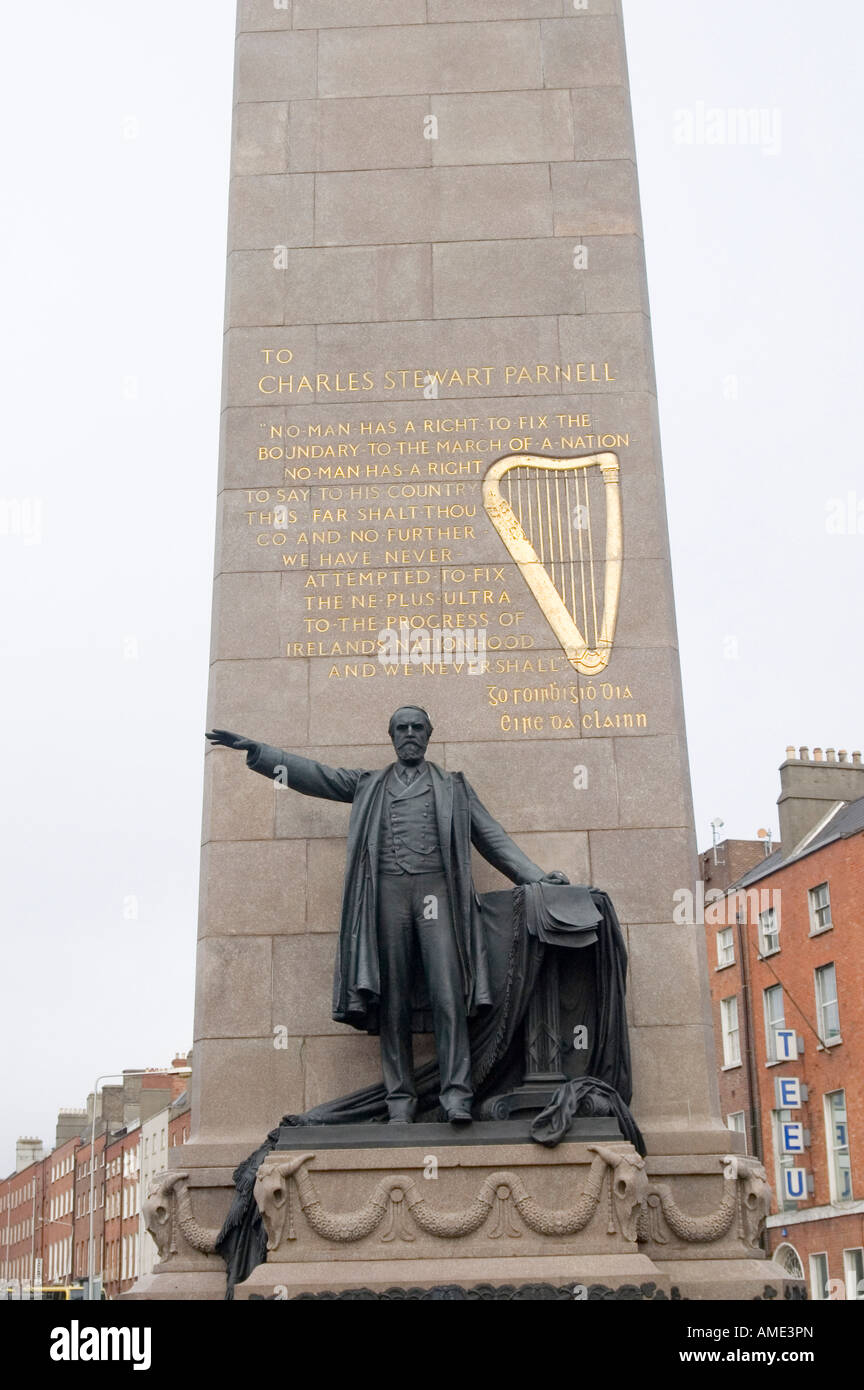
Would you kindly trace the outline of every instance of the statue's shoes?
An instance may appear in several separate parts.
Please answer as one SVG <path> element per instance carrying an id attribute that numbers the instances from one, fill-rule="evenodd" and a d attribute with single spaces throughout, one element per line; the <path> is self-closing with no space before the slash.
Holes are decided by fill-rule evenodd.
<path id="1" fill-rule="evenodd" d="M 447 1118 L 450 1123 L 455 1125 L 468 1124 L 473 1122 L 473 1117 L 470 1109 L 458 1109 L 447 1112 Z"/>

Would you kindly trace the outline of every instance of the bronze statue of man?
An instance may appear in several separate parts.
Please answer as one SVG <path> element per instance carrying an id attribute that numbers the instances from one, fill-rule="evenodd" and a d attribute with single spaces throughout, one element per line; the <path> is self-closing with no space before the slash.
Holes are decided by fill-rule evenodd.
<path id="1" fill-rule="evenodd" d="M 397 710 L 388 728 L 398 761 L 383 770 L 335 769 L 221 729 L 207 734 L 212 744 L 246 751 L 249 768 L 303 794 L 352 803 L 333 999 L 333 1019 L 370 1032 L 380 1032 L 382 1065 L 390 1123 L 411 1122 L 417 1109 L 411 1027 L 426 1000 L 431 1011 L 440 1079 L 440 1102 L 450 1122 L 470 1123 L 473 1096 L 468 1018 L 492 1004 L 487 957 L 478 901 L 471 874 L 471 846 L 514 883 L 568 883 L 563 872 L 546 874 L 523 853 L 481 803 L 463 774 L 446 772 L 424 758 L 433 726 L 427 712 L 411 705 Z M 419 997 L 425 979 L 425 999 Z"/>

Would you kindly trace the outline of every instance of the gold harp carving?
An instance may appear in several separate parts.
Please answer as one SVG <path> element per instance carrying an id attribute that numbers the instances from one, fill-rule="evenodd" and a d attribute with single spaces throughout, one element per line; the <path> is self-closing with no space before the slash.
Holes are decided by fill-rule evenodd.
<path id="1" fill-rule="evenodd" d="M 620 601 L 623 555 L 623 525 L 620 488 L 620 460 L 614 452 L 562 459 L 526 454 L 508 455 L 493 463 L 483 481 L 483 501 L 486 510 L 573 667 L 581 674 L 595 676 L 607 667 L 612 651 Z M 604 546 L 592 528 L 592 512 L 598 511 L 597 476 L 602 475 L 606 520 Z"/>

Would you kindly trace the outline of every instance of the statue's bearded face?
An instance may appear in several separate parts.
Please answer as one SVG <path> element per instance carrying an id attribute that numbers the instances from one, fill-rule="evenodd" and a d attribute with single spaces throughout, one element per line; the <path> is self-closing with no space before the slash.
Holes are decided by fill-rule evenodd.
<path id="1" fill-rule="evenodd" d="M 390 735 L 397 755 L 401 762 L 411 765 L 421 762 L 425 756 L 432 730 L 428 717 L 423 710 L 412 707 L 405 707 L 395 712 L 390 725 Z"/>

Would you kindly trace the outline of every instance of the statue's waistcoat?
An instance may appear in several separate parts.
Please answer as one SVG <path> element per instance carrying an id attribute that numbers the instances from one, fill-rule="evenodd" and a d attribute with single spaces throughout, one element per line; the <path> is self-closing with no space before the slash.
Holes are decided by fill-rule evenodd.
<path id="1" fill-rule="evenodd" d="M 409 784 L 405 783 L 394 768 L 389 772 L 384 789 L 378 871 L 386 875 L 435 873 L 444 871 L 431 778 L 427 767 Z"/>

